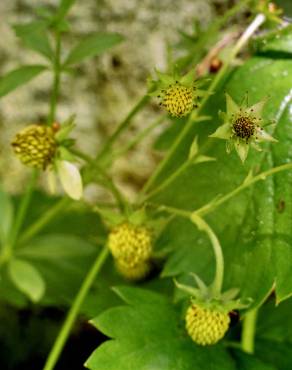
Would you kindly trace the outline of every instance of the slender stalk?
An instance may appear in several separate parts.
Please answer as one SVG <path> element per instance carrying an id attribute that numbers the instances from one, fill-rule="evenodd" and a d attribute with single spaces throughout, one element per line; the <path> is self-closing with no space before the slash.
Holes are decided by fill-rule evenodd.
<path id="1" fill-rule="evenodd" d="M 52 370 L 55 366 L 67 340 L 81 307 L 83 302 L 98 273 L 102 267 L 109 253 L 107 247 L 104 247 L 103 249 L 96 259 L 84 280 L 78 292 L 72 305 L 57 337 L 47 359 L 43 370 Z"/>
<path id="2" fill-rule="evenodd" d="M 19 242 L 22 244 L 26 243 L 29 240 L 41 230 L 52 220 L 65 208 L 70 204 L 71 200 L 72 199 L 66 198 L 62 198 L 61 200 L 54 205 L 39 218 L 38 220 L 25 230 L 25 231 L 21 236 Z"/>
<path id="3" fill-rule="evenodd" d="M 253 34 L 260 26 L 265 20 L 265 16 L 263 14 L 259 14 L 253 21 L 239 39 L 233 48 L 227 60 L 216 76 L 213 80 L 198 109 L 194 114 L 190 115 L 184 127 L 176 139 L 174 143 L 168 152 L 163 161 L 160 162 L 153 174 L 146 183 L 142 190 L 142 194 L 147 192 L 155 183 L 159 177 L 166 166 L 172 158 L 176 151 L 190 131 L 192 129 L 194 121 L 199 115 L 202 110 L 205 106 L 210 96 L 215 90 L 225 75 L 234 59 Z"/>
<path id="4" fill-rule="evenodd" d="M 26 191 L 23 195 L 21 201 L 17 214 L 15 222 L 12 230 L 9 245 L 8 243 L 7 248 L 12 249 L 17 239 L 27 212 L 30 202 L 32 195 L 37 179 L 38 175 L 38 171 L 37 170 L 33 170 L 30 180 L 27 186 Z"/>
<path id="5" fill-rule="evenodd" d="M 242 184 L 232 191 L 223 196 L 219 198 L 216 198 L 207 204 L 200 208 L 194 211 L 189 211 L 168 206 L 159 204 L 151 203 L 146 203 L 150 206 L 153 206 L 161 211 L 165 211 L 171 214 L 179 216 L 186 218 L 200 217 L 204 216 L 214 210 L 221 205 L 236 195 L 243 190 L 255 183 L 261 180 L 265 180 L 269 176 L 287 170 L 292 169 L 292 163 L 282 165 L 278 166 L 271 169 L 263 172 L 258 175 L 253 177 L 251 176 L 246 179 Z"/>
<path id="6" fill-rule="evenodd" d="M 194 214 L 191 217 L 192 222 L 196 224 L 199 229 L 206 232 L 212 244 L 213 249 L 215 256 L 216 264 L 216 268 L 215 277 L 212 285 L 214 293 L 219 295 L 221 292 L 223 284 L 224 272 L 224 259 L 222 249 L 219 241 L 216 235 L 210 226 L 203 219 L 198 216 Z"/>
<path id="7" fill-rule="evenodd" d="M 100 152 L 99 152 L 97 157 L 98 159 L 105 155 L 111 148 L 113 144 L 123 131 L 128 127 L 131 122 L 132 118 L 146 105 L 150 98 L 148 95 L 144 95 L 133 108 L 128 114 L 125 118 L 117 127 L 113 133 L 108 139 L 103 147 Z"/>
<path id="8" fill-rule="evenodd" d="M 143 199 L 143 191 L 138 197 L 138 202 L 142 203 L 148 199 L 149 199 L 159 193 L 172 183 L 175 179 L 185 171 L 191 164 L 195 164 L 194 158 L 198 157 L 196 155 L 191 158 L 189 158 L 175 171 L 168 177 L 157 186 L 152 191 L 148 192 L 147 196 Z M 202 116 L 197 118 L 197 120 L 201 122 L 205 120 L 209 120 L 211 118 L 208 116 Z"/>
<path id="9" fill-rule="evenodd" d="M 185 218 L 191 219 L 189 218 L 192 216 L 192 212 L 185 210 L 172 207 L 164 205 L 158 205 L 153 203 L 149 203 L 148 205 L 156 207 L 158 210 L 167 212 L 168 213 Z"/>
<path id="10" fill-rule="evenodd" d="M 48 124 L 50 125 L 55 121 L 56 115 L 56 111 L 59 94 L 60 87 L 61 67 L 61 36 L 60 32 L 56 32 L 55 38 L 56 40 L 56 46 L 54 63 L 53 67 L 54 77 L 53 88 L 51 98 L 49 115 L 48 116 Z"/>
<path id="11" fill-rule="evenodd" d="M 258 310 L 257 308 L 248 312 L 245 317 L 243 322 L 243 326 L 241 342 L 241 346 L 242 350 L 248 353 L 253 354 L 254 352 L 254 343 L 255 339 L 256 323 L 258 314 Z"/>
<path id="12" fill-rule="evenodd" d="M 236 195 L 243 190 L 255 183 L 261 180 L 265 180 L 267 177 L 283 171 L 290 170 L 292 169 L 292 163 L 287 164 L 281 165 L 268 170 L 263 172 L 256 176 L 248 178 L 240 185 L 232 191 L 221 197 L 213 200 L 204 206 L 195 211 L 194 210 L 194 214 L 201 216 L 213 211 L 219 206 L 227 201 Z"/>
<path id="13" fill-rule="evenodd" d="M 104 180 L 103 185 L 110 190 L 112 194 L 116 200 L 119 207 L 122 212 L 126 207 L 127 203 L 125 199 L 119 190 L 116 186 L 111 178 L 106 172 L 99 164 L 86 154 L 80 151 L 75 149 L 71 149 L 71 152 L 86 162 L 91 166 L 96 169 L 103 178 Z"/>
<path id="14" fill-rule="evenodd" d="M 113 160 L 123 155 L 136 146 L 155 128 L 164 120 L 166 116 L 164 115 L 157 119 L 151 124 L 143 130 L 132 140 L 119 150 L 113 153 L 112 158 Z"/>
<path id="15" fill-rule="evenodd" d="M 193 159 L 191 160 L 187 160 L 174 172 L 168 177 L 167 177 L 165 181 L 161 182 L 160 184 L 147 194 L 147 196 L 143 199 L 146 200 L 151 198 L 154 196 L 159 193 L 163 190 L 169 185 L 180 175 L 193 163 Z"/>

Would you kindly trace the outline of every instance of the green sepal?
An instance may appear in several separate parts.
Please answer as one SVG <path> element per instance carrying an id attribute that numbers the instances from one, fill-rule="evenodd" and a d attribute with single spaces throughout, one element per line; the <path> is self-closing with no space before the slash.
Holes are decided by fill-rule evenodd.
<path id="1" fill-rule="evenodd" d="M 57 154 L 58 159 L 59 159 L 71 162 L 75 162 L 77 160 L 76 156 L 72 153 L 67 148 L 63 146 L 59 146 L 58 151 L 58 156 Z"/>
<path id="2" fill-rule="evenodd" d="M 214 292 L 213 285 L 207 286 L 199 276 L 195 274 L 191 274 L 195 281 L 198 288 L 192 286 L 179 283 L 174 279 L 174 282 L 178 289 L 182 290 L 190 295 L 191 302 L 205 308 L 215 309 L 222 312 L 229 312 L 235 309 L 244 309 L 248 307 L 252 303 L 252 299 L 248 298 L 244 300 L 239 299 L 235 299 L 239 294 L 239 288 L 232 288 L 224 292 L 219 294 Z"/>
<path id="3" fill-rule="evenodd" d="M 67 139 L 72 130 L 75 128 L 76 124 L 74 123 L 75 117 L 75 115 L 71 115 L 68 120 L 65 121 L 62 125 L 60 129 L 55 135 L 55 137 L 56 141 L 60 143 Z"/>
<path id="4" fill-rule="evenodd" d="M 174 281 L 174 282 L 177 288 L 187 293 L 192 297 L 199 297 L 200 295 L 200 290 L 191 286 L 179 283 L 175 278 Z"/>
<path id="5" fill-rule="evenodd" d="M 183 85 L 187 87 L 192 87 L 194 83 L 195 79 L 195 72 L 193 69 L 179 79 L 179 82 Z"/>
<path id="6" fill-rule="evenodd" d="M 196 136 L 193 141 L 191 145 L 188 158 L 191 159 L 197 155 L 199 150 L 198 139 L 198 137 Z"/>
<path id="7" fill-rule="evenodd" d="M 134 225 L 137 226 L 145 224 L 147 220 L 147 215 L 144 207 L 133 212 L 132 211 L 128 217 L 129 222 Z"/>
<path id="8" fill-rule="evenodd" d="M 175 81 L 175 79 L 173 75 L 168 75 L 170 74 L 163 73 L 157 70 L 155 70 L 156 73 L 158 77 L 160 82 L 164 87 L 173 84 Z"/>
<path id="9" fill-rule="evenodd" d="M 125 216 L 121 214 L 116 211 L 105 209 L 103 209 L 97 206 L 96 206 L 92 209 L 96 212 L 101 215 L 104 221 L 111 227 L 116 226 L 126 221 L 126 220 Z"/>

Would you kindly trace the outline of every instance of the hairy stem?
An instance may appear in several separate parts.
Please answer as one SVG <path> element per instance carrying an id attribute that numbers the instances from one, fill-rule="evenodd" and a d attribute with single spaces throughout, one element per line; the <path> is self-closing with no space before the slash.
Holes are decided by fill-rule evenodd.
<path id="1" fill-rule="evenodd" d="M 147 104 L 149 100 L 149 96 L 148 95 L 144 95 L 133 108 L 128 114 L 125 118 L 117 127 L 113 133 L 107 140 L 105 144 L 101 150 L 98 154 L 97 158 L 99 159 L 103 156 L 111 149 L 113 144 L 120 135 L 129 125 L 134 116 Z"/>
<path id="2" fill-rule="evenodd" d="M 138 133 L 136 137 L 119 150 L 113 153 L 112 158 L 113 160 L 121 156 L 126 153 L 133 148 L 139 143 L 155 128 L 165 119 L 165 115 L 161 116 L 157 119 L 151 124 L 139 133 Z"/>
<path id="3" fill-rule="evenodd" d="M 223 196 L 213 200 L 193 213 L 202 216 L 214 210 L 219 206 L 227 201 L 236 195 L 243 190 L 255 183 L 261 180 L 265 180 L 267 177 L 283 171 L 290 170 L 292 169 L 292 163 L 281 165 L 268 170 L 263 172 L 256 176 L 251 176 L 246 179 L 243 183 L 232 191 Z"/>
<path id="4" fill-rule="evenodd" d="M 179 168 L 163 181 L 156 187 L 151 191 L 149 192 L 145 198 L 145 199 L 149 199 L 151 198 L 162 191 L 163 190 L 168 186 L 180 175 L 193 163 L 193 160 L 186 160 Z"/>
<path id="5" fill-rule="evenodd" d="M 245 316 L 243 322 L 243 326 L 241 342 L 241 346 L 242 350 L 248 353 L 253 354 L 254 352 L 254 344 L 255 338 L 256 324 L 258 312 L 257 308 L 248 312 Z"/>
<path id="6" fill-rule="evenodd" d="M 50 125 L 55 121 L 56 115 L 56 111 L 59 94 L 60 87 L 61 67 L 61 36 L 60 32 L 56 32 L 55 38 L 56 42 L 56 46 L 54 62 L 53 68 L 54 78 L 52 94 L 51 93 L 50 109 L 48 117 L 48 124 Z"/>
<path id="7" fill-rule="evenodd" d="M 80 288 L 70 309 L 58 335 L 50 352 L 44 367 L 43 370 L 53 370 L 57 362 L 70 333 L 84 300 L 98 273 L 101 269 L 109 253 L 107 247 L 104 247 L 103 249 L 96 259 L 84 280 Z"/>
<path id="8" fill-rule="evenodd" d="M 292 163 L 282 165 L 278 166 L 271 169 L 263 172 L 256 176 L 248 178 L 239 186 L 235 189 L 224 196 L 216 198 L 207 204 L 200 208 L 194 211 L 190 211 L 153 203 L 146 203 L 150 206 L 153 206 L 161 211 L 165 211 L 172 214 L 186 218 L 194 217 L 198 216 L 201 217 L 213 211 L 218 207 L 248 187 L 257 182 L 261 180 L 264 181 L 267 177 L 280 172 L 287 170 L 292 169 Z"/>
<path id="9" fill-rule="evenodd" d="M 176 139 L 174 143 L 168 152 L 163 161 L 160 162 L 153 174 L 148 180 L 142 190 L 142 193 L 146 193 L 154 185 L 161 174 L 174 155 L 178 148 L 189 133 L 193 126 L 194 121 L 199 115 L 202 110 L 205 106 L 210 96 L 215 90 L 224 77 L 233 61 L 239 52 L 247 42 L 249 39 L 265 20 L 265 16 L 263 14 L 259 14 L 253 21 L 239 39 L 233 48 L 227 60 L 214 79 L 209 87 L 207 92 L 195 114 L 190 115 L 184 127 Z"/>

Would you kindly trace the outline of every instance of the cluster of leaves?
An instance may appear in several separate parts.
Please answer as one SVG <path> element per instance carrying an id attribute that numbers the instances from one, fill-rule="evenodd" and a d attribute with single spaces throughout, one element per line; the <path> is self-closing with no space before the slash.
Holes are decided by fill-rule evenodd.
<path id="1" fill-rule="evenodd" d="M 239 288 L 244 298 L 253 297 L 253 307 L 260 306 L 275 286 L 276 303 L 288 300 L 276 307 L 273 298 L 260 312 L 259 326 L 256 343 L 256 359 L 237 351 L 228 351 L 220 346 L 207 350 L 194 346 L 185 335 L 182 325 L 181 310 L 161 297 L 147 291 L 124 288 L 117 289 L 118 294 L 130 305 L 110 309 L 93 321 L 94 325 L 108 336 L 115 339 L 100 346 L 87 362 L 90 369 L 111 369 L 117 366 L 124 369 L 151 367 L 169 369 L 209 368 L 268 369 L 290 369 L 291 357 L 288 353 L 290 319 L 285 320 L 285 312 L 289 311 L 292 291 L 290 250 L 291 246 L 291 173 L 285 172 L 257 184 L 217 209 L 206 218 L 214 228 L 222 243 L 225 260 L 225 274 L 224 285 L 226 289 L 235 286 Z M 242 183 L 252 167 L 254 174 L 279 165 L 291 162 L 291 91 L 292 75 L 291 26 L 256 39 L 251 43 L 256 54 L 233 72 L 220 89 L 211 99 L 203 114 L 212 116 L 210 123 L 200 122 L 194 125 L 193 131 L 177 150 L 171 162 L 156 182 L 162 182 L 186 160 L 193 137 L 197 135 L 202 153 L 221 159 L 216 161 L 190 167 L 161 192 L 151 198 L 151 202 L 181 209 L 191 210 L 198 209 L 219 195 L 227 193 Z M 251 101 L 257 101 L 267 94 L 270 98 L 263 115 L 267 119 L 276 118 L 276 124 L 272 132 L 281 144 L 267 145 L 262 153 L 253 152 L 244 166 L 239 166 L 237 157 L 233 154 L 226 156 L 224 144 L 208 138 L 218 125 L 217 111 L 224 108 L 223 90 L 227 90 L 238 102 L 245 92 L 249 90 Z M 189 272 L 198 274 L 210 283 L 214 274 L 214 259 L 208 238 L 195 229 L 190 221 L 175 218 L 166 228 L 157 242 L 157 251 L 170 251 L 161 274 L 163 280 L 174 276 L 183 282 L 189 282 Z M 175 119 L 172 127 L 165 131 L 156 143 L 156 149 L 168 150 L 182 128 Z M 130 321 L 132 332 L 125 335 Z M 181 292 L 175 291 L 175 298 L 181 298 Z"/>
<path id="2" fill-rule="evenodd" d="M 168 300 L 165 296 L 146 290 L 126 286 L 115 288 L 116 292 L 126 304 L 109 309 L 94 319 L 92 323 L 107 336 L 113 339 L 106 342 L 97 349 L 85 364 L 91 369 L 113 370 L 118 366 L 121 370 L 150 368 L 175 369 L 210 369 L 243 370 L 247 369 L 258 370 L 265 370 L 288 369 L 291 364 L 291 357 L 280 360 L 280 368 L 278 362 L 274 360 L 274 351 L 269 356 L 272 364 L 267 364 L 266 352 L 260 353 L 259 358 L 244 353 L 235 349 L 228 349 L 221 344 L 210 348 L 203 348 L 195 345 L 186 334 L 181 323 L 181 309 Z M 284 317 L 288 314 L 291 304 L 287 302 L 281 306 L 281 312 L 276 312 L 271 303 L 263 312 L 265 319 L 259 324 L 258 341 L 258 346 L 273 346 L 273 341 L 279 344 L 286 342 L 284 346 L 289 346 L 289 335 L 284 334 L 285 330 L 285 321 Z M 279 332 L 273 333 L 275 321 Z"/>
<path id="3" fill-rule="evenodd" d="M 282 172 L 255 184 L 206 216 L 222 243 L 225 262 L 224 290 L 237 287 L 243 299 L 253 298 L 252 308 L 260 306 L 274 288 L 277 304 L 285 300 L 275 309 L 273 299 L 261 309 L 254 357 L 230 348 L 238 343 L 239 325 L 235 326 L 224 342 L 211 348 L 201 348 L 194 344 L 184 331 L 182 306 L 178 301 L 186 296 L 174 288 L 171 280 L 175 278 L 182 283 L 189 283 L 190 273 L 199 274 L 208 284 L 213 280 L 215 263 L 209 239 L 187 219 L 173 218 L 162 231 L 155 245 L 155 255 L 163 258 L 163 265 L 158 277 L 159 265 L 142 289 L 125 286 L 111 290 L 112 285 L 120 285 L 121 280 L 114 268 L 112 260 L 108 260 L 81 309 L 88 317 L 96 317 L 92 322 L 95 327 L 111 339 L 99 347 L 87 361 L 86 366 L 93 370 L 109 370 L 118 368 L 122 370 L 158 368 L 164 370 L 208 369 L 241 370 L 285 370 L 291 368 L 292 362 L 289 348 L 291 344 L 290 329 L 285 318 L 289 314 L 292 292 L 291 261 L 291 189 L 292 181 L 291 172 Z M 204 160 L 190 162 L 178 176 L 164 187 L 164 191 L 149 193 L 147 201 L 157 207 L 161 205 L 184 211 L 193 211 L 211 202 L 222 194 L 228 193 L 249 178 L 265 170 L 291 162 L 291 98 L 292 72 L 291 25 L 255 39 L 250 47 L 255 53 L 249 60 L 229 74 L 205 106 L 202 115 L 212 118 L 206 123 L 204 119 L 196 119 L 190 132 L 180 144 L 152 187 L 159 186 L 191 157 L 195 155 Z M 2 253 L 0 257 L 1 271 L 0 299 L 18 307 L 27 306 L 27 298 L 42 305 L 70 305 L 87 271 L 98 254 L 100 246 L 106 243 L 106 230 L 99 217 L 80 202 L 58 215 L 45 227 L 37 223 L 57 200 L 35 193 L 28 210 L 29 218 L 23 225 L 24 232 L 20 236 L 11 254 Z M 50 64 L 24 66 L 3 76 L 0 81 L 0 97 L 5 95 L 50 68 L 58 72 L 68 72 L 85 59 L 97 55 L 120 42 L 121 36 L 114 34 L 100 34 L 90 35 L 78 44 L 61 61 L 49 38 L 70 30 L 66 17 L 74 1 L 62 0 L 56 12 L 38 11 L 39 20 L 23 25 L 13 27 L 26 46 L 44 56 Z M 247 89 L 252 102 L 258 102 L 263 96 L 271 95 L 263 114 L 266 120 L 275 119 L 275 125 L 267 129 L 281 144 L 270 145 L 266 143 L 261 153 L 252 152 L 245 164 L 241 166 L 235 154 L 226 155 L 224 143 L 209 138 L 219 125 L 218 110 L 224 110 L 224 89 L 239 103 Z M 0 239 L 2 252 L 12 240 L 18 220 L 15 209 L 19 202 L 0 190 Z M 169 129 L 165 130 L 155 144 L 155 150 L 166 151 L 172 146 L 186 122 L 185 118 L 172 120 Z M 68 206 L 69 201 L 65 199 L 59 203 Z M 122 306 L 120 298 L 127 304 Z"/>
<path id="4" fill-rule="evenodd" d="M 55 12 L 42 8 L 37 9 L 37 19 L 25 24 L 17 24 L 13 27 L 16 35 L 22 42 L 24 46 L 34 51 L 45 58 L 48 64 L 34 65 L 25 65 L 11 71 L 5 75 L 2 75 L 0 81 L 0 97 L 4 96 L 19 87 L 25 84 L 42 73 L 50 70 L 56 65 L 56 51 L 52 44 L 52 40 L 57 34 L 70 32 L 70 25 L 66 19 L 67 15 L 74 4 L 75 0 L 62 0 Z M 73 72 L 77 65 L 87 59 L 101 54 L 122 41 L 124 37 L 115 33 L 96 33 L 87 35 L 68 52 L 57 68 L 68 73 Z"/>

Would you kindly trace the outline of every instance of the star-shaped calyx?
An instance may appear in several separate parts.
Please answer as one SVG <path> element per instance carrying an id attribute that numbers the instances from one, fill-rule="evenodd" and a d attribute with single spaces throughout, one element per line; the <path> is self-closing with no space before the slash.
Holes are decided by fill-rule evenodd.
<path id="1" fill-rule="evenodd" d="M 223 120 L 223 124 L 217 128 L 217 130 L 209 137 L 212 137 L 227 140 L 226 149 L 229 154 L 234 147 L 243 163 L 246 160 L 250 146 L 261 152 L 261 149 L 259 143 L 264 141 L 277 142 L 274 138 L 263 129 L 263 126 L 272 123 L 265 121 L 262 117 L 262 111 L 266 102 L 266 98 L 251 106 L 248 106 L 248 96 L 246 95 L 241 105 L 237 105 L 231 97 L 230 95 L 226 94 L 226 112 L 219 112 Z"/>

